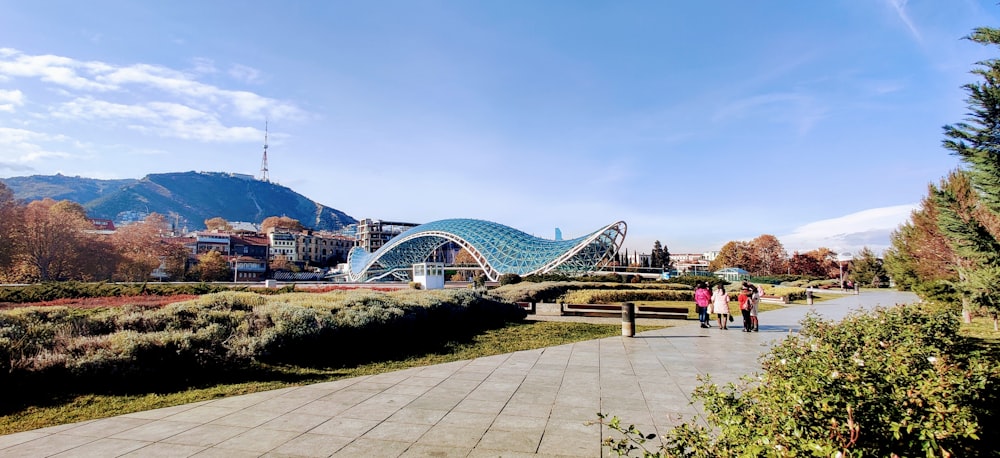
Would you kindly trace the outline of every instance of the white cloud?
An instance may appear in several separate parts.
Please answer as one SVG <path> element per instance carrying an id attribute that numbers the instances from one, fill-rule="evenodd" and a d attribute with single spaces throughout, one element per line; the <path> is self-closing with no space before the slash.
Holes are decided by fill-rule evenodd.
<path id="1" fill-rule="evenodd" d="M 68 153 L 52 150 L 43 145 L 47 143 L 66 142 L 70 140 L 63 136 L 53 135 L 21 129 L 0 127 L 0 148 L 3 152 L 4 161 L 2 166 L 9 169 L 19 169 L 23 170 L 25 165 L 42 159 L 56 157 L 64 158 L 71 157 Z"/>
<path id="2" fill-rule="evenodd" d="M 767 119 L 794 125 L 800 133 L 806 133 L 821 119 L 825 116 L 825 110 L 817 105 L 816 101 L 810 96 L 794 93 L 769 93 L 752 96 L 737 100 L 717 110 L 712 119 L 717 122 L 732 119 L 744 119 L 748 118 Z"/>
<path id="3" fill-rule="evenodd" d="M 806 224 L 797 228 L 790 234 L 778 237 L 789 253 L 796 251 L 807 251 L 822 247 L 829 248 L 836 252 L 856 252 L 866 246 L 879 253 L 888 247 L 890 234 L 909 219 L 913 211 L 918 208 L 915 203 L 895 206 L 869 209 L 840 217 L 818 221 Z"/>
<path id="4" fill-rule="evenodd" d="M 12 90 L 8 91 L 4 90 L 0 90 L 0 111 L 13 112 L 16 106 L 21 106 L 24 102 L 24 94 L 19 90 Z"/>
<path id="5" fill-rule="evenodd" d="M 165 67 L 147 64 L 135 64 L 127 66 L 117 66 L 101 62 L 83 62 L 66 57 L 49 55 L 27 55 L 15 49 L 1 48 L 0 53 L 0 78 L 35 78 L 59 88 L 92 93 L 125 92 L 133 96 L 138 93 L 130 90 L 131 85 L 162 91 L 152 97 L 164 99 L 179 98 L 171 101 L 185 104 L 210 106 L 224 114 L 230 114 L 255 121 L 265 117 L 275 119 L 303 117 L 304 113 L 294 104 L 262 96 L 251 92 L 228 90 L 197 81 L 192 75 Z M 214 63 L 203 59 L 194 61 L 196 73 L 214 72 Z M 246 66 L 237 66 L 244 80 L 259 78 L 259 72 Z M 70 93 L 76 98 L 82 95 Z"/>

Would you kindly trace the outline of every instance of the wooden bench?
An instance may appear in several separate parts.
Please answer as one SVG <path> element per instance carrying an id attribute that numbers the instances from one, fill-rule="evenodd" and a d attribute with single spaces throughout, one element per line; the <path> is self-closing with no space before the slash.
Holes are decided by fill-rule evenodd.
<path id="1" fill-rule="evenodd" d="M 787 296 L 761 295 L 760 300 L 763 302 L 786 304 L 788 303 Z"/>
<path id="2" fill-rule="evenodd" d="M 536 312 L 536 304 L 533 302 L 517 302 L 515 303 L 523 309 L 526 310 L 528 314 L 535 314 Z"/>
<path id="3" fill-rule="evenodd" d="M 570 304 L 560 303 L 560 312 L 562 316 L 608 317 L 622 317 L 622 306 L 609 304 Z M 660 307 L 644 305 L 637 305 L 635 316 L 637 318 L 672 319 L 687 319 L 689 314 L 689 309 L 682 307 Z"/>

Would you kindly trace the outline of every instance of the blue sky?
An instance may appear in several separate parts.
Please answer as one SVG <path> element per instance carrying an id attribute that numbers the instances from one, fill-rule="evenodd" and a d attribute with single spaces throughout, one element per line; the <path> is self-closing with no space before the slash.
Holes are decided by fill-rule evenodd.
<path id="1" fill-rule="evenodd" d="M 824 247 L 849 252 L 866 245 L 880 251 L 928 188 L 959 163 L 941 147 L 941 126 L 961 121 L 967 111 L 961 85 L 973 81 L 972 64 L 998 54 L 961 38 L 978 26 L 1000 26 L 995 1 L 922 1 L 884 0 L 720 2 L 477 1 L 283 2 L 243 1 L 0 1 L 0 177 L 57 174 L 101 178 L 139 178 L 155 172 L 221 171 L 260 175 L 264 122 L 269 121 L 269 178 L 312 199 L 355 216 L 417 222 L 456 217 L 485 218 L 551 239 L 557 226 L 567 238 L 579 236 L 621 219 L 628 223 L 627 248 L 647 251 L 659 239 L 672 253 L 713 251 L 728 241 L 775 234 L 790 252 Z"/>

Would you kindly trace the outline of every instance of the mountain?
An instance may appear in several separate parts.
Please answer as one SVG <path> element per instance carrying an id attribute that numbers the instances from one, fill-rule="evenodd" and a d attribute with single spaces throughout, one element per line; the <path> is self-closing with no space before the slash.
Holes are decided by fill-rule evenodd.
<path id="1" fill-rule="evenodd" d="M 203 228 L 205 219 L 221 217 L 229 221 L 245 221 L 257 223 L 270 216 L 286 216 L 300 221 L 304 226 L 319 230 L 336 230 L 358 221 L 347 214 L 315 202 L 286 187 L 274 183 L 261 181 L 247 175 L 211 172 L 184 172 L 148 175 L 140 180 L 101 180 L 58 175 L 22 177 L 1 179 L 14 193 L 17 199 L 28 201 L 49 197 L 58 200 L 71 200 L 85 206 L 90 217 L 111 219 L 119 222 L 136 220 L 154 212 L 166 216 L 172 221 L 176 220 L 191 230 Z"/>
<path id="2" fill-rule="evenodd" d="M 99 198 L 139 181 L 135 179 L 105 180 L 78 177 L 70 177 L 58 174 L 50 176 L 37 175 L 25 177 L 0 178 L 2 182 L 15 193 L 16 198 L 25 201 L 41 200 L 47 197 L 56 200 L 68 200 L 82 204 Z"/>

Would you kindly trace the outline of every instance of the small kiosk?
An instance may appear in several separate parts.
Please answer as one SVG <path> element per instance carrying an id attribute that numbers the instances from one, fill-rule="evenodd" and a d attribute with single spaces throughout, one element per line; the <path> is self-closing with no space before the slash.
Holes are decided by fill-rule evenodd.
<path id="1" fill-rule="evenodd" d="M 422 288 L 427 290 L 444 288 L 444 263 L 439 262 L 413 263 L 413 281 L 420 284 Z"/>

